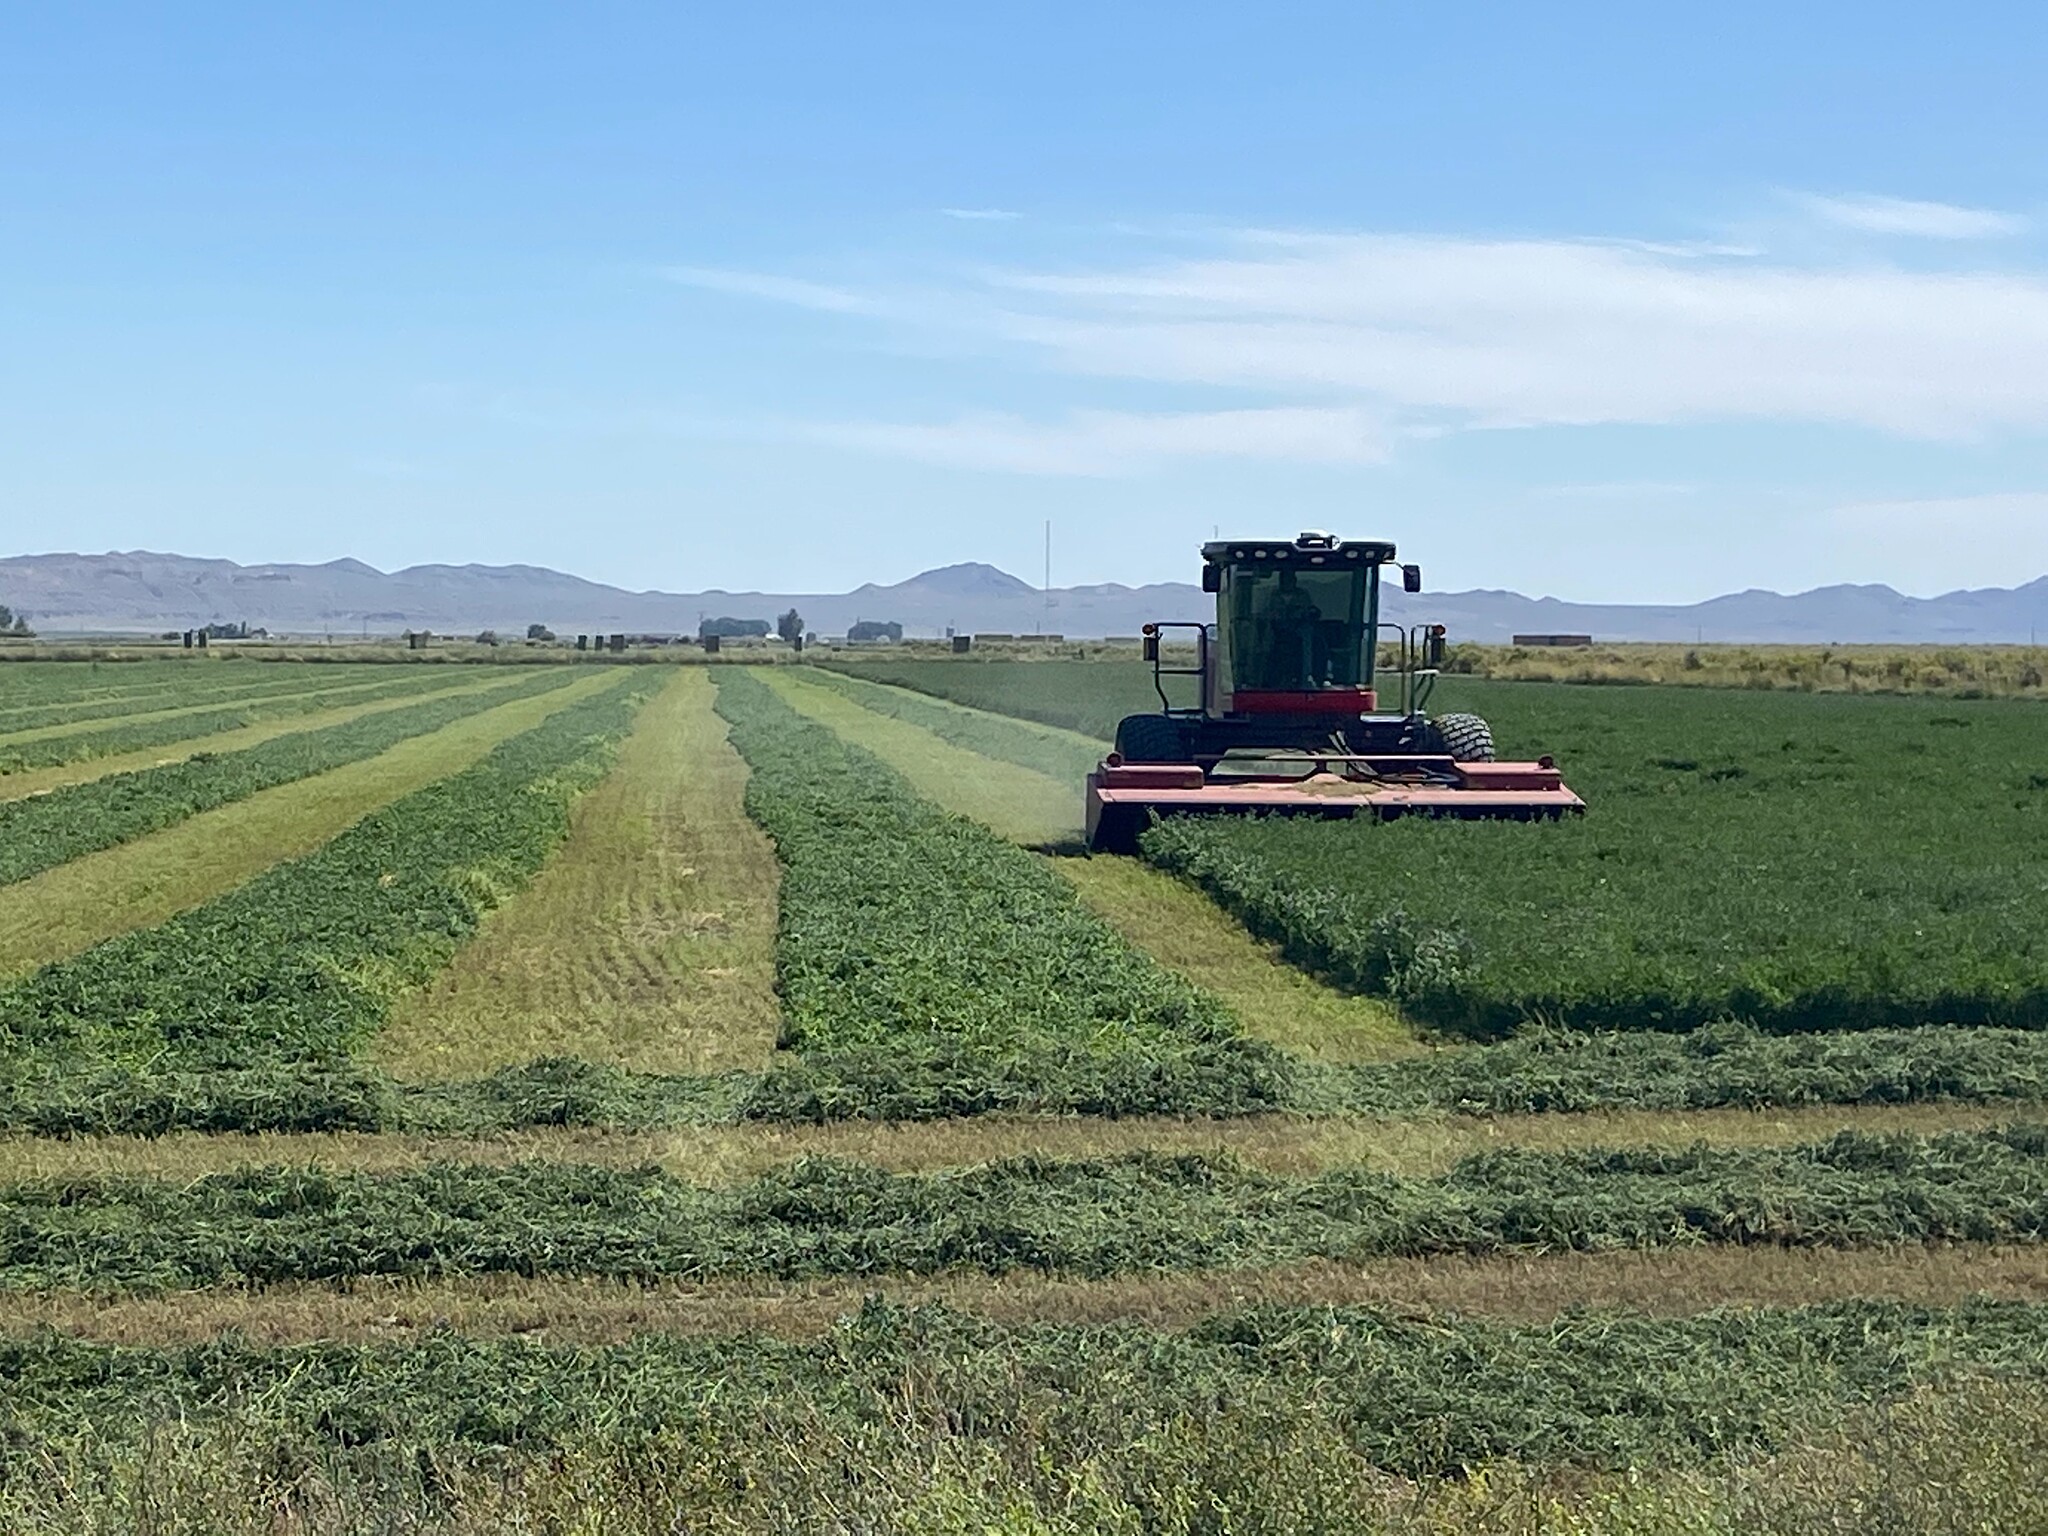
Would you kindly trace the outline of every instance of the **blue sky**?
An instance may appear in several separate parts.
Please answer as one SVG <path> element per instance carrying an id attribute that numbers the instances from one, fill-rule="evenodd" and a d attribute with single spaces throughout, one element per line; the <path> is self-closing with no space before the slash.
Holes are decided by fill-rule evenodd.
<path id="1" fill-rule="evenodd" d="M 1686 600 L 1735 589 L 1878 580 L 1921 594 L 2048 573 L 2048 10 L 2015 6 L 548 6 L 0 5 L 0 552 L 147 547 L 245 560 L 535 562 L 634 587 L 838 590 L 962 559 L 1036 575 L 1049 518 L 1057 582 L 1187 579 L 1211 529 L 1391 536 L 1443 587 L 1495 586 L 1597 600 Z"/>

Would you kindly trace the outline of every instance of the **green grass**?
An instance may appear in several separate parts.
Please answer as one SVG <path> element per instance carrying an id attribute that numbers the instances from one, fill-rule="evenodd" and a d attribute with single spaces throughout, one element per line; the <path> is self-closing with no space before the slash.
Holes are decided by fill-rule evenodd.
<path id="1" fill-rule="evenodd" d="M 834 1113 L 835 1095 L 882 1096 L 873 1110 L 891 1117 L 1031 1107 L 1107 1113 L 1246 1108 L 1274 1102 L 1277 1056 L 1241 1035 L 1220 1005 L 1141 955 L 1085 909 L 1071 887 L 1045 864 L 985 828 L 915 797 L 890 767 L 793 710 L 759 679 L 735 670 L 720 674 L 718 709 L 732 725 L 732 742 L 753 768 L 746 805 L 774 841 L 785 869 L 777 965 L 786 1018 L 784 1043 L 804 1055 L 802 1073 L 776 1079 L 778 1093 L 813 1084 L 781 1107 L 800 1117 Z"/>
<path id="2" fill-rule="evenodd" d="M 1517 748 L 1553 750 L 1591 807 L 1585 818 L 1556 824 L 1178 821 L 1147 834 L 1147 854 L 1195 881 L 1299 960 L 1351 987 L 1398 997 L 1411 1012 L 1449 1031 L 1496 1037 L 1531 1019 L 1580 1027 L 1684 1029 L 1732 1016 L 1781 1030 L 1881 1027 L 1930 1022 L 2048 1025 L 2048 774 L 2033 710 L 2021 704 L 1618 688 L 1466 684 L 1456 697 L 1483 707 Z"/>
<path id="3" fill-rule="evenodd" d="M 148 706 L 107 721 L 89 720 L 71 725 L 47 726 L 0 739 L 0 774 L 14 773 L 178 743 L 263 722 L 353 704 L 423 692 L 434 686 L 434 675 L 408 668 L 394 675 L 363 668 L 331 669 L 294 666 L 287 677 L 221 698 L 206 693 L 196 702 L 186 702 L 177 694 L 141 702 Z"/>
<path id="4" fill-rule="evenodd" d="M 1413 1014 L 1446 1030 L 1494 1038 L 1532 1020 L 1585 1028 L 1689 1028 L 1732 1016 L 1784 1031 L 1937 1023 L 2048 1024 L 2048 928 L 2038 921 L 2048 882 L 2048 773 L 2035 710 L 2002 701 L 1491 683 L 1452 678 L 1436 702 L 1488 715 L 1506 755 L 1554 754 L 1592 809 L 1583 819 L 1546 825 L 1213 820 L 1173 822 L 1148 839 L 1151 856 L 1194 881 L 1301 963 L 1353 989 L 1394 998 Z M 1103 735 L 1126 709 L 1145 707 L 1146 669 L 1132 663 L 876 663 L 862 673 Z"/>
<path id="5" fill-rule="evenodd" d="M 1847 1133 L 1807 1145 L 1487 1152 L 1462 1159 L 1441 1175 L 1397 1175 L 1350 1167 L 1299 1180 L 1257 1172 L 1230 1158 L 1145 1152 L 1083 1160 L 1012 1159 L 933 1174 L 894 1174 L 861 1164 L 807 1158 L 735 1186 L 706 1188 L 660 1171 L 570 1163 L 440 1164 L 388 1173 L 256 1166 L 179 1183 L 127 1176 L 27 1182 L 0 1188 L 0 1287 L 142 1291 L 397 1276 L 578 1274 L 627 1280 L 1033 1272 L 1089 1277 L 1414 1256 L 1664 1249 L 1716 1244 L 1847 1248 L 1907 1242 L 2035 1243 L 2048 1227 L 2048 1126 L 1931 1135 Z"/>
<path id="6" fill-rule="evenodd" d="M 395 709 L 382 710 L 324 728 L 287 734 L 242 751 L 223 754 L 200 753 L 182 761 L 86 781 L 34 797 L 0 803 L 0 886 L 25 879 L 43 870 L 167 827 L 194 814 L 376 754 L 400 742 L 518 698 L 550 690 L 572 680 L 568 674 L 547 673 L 514 679 L 510 687 L 478 692 L 465 685 Z"/>
<path id="7" fill-rule="evenodd" d="M 378 1026 L 398 989 L 433 971 L 472 930 L 483 912 L 532 875 L 566 831 L 569 801 L 600 774 L 646 689 L 635 679 L 633 688 L 603 688 L 495 748 L 474 767 L 424 788 L 356 824 L 311 855 L 275 866 L 239 888 L 164 924 L 107 941 L 0 990 L 0 1069 L 10 1090 L 30 1100 L 152 1095 L 151 1077 L 287 1069 L 271 1091 L 284 1089 L 299 1068 L 336 1066 Z"/>

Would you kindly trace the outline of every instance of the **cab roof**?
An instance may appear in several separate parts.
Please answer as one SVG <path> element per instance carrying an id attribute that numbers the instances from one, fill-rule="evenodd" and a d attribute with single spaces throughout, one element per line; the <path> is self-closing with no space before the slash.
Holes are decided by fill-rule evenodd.
<path id="1" fill-rule="evenodd" d="M 1201 550 L 1205 563 L 1218 566 L 1231 565 L 1301 564 L 1306 565 L 1378 565 L 1395 561 L 1397 548 L 1391 541 L 1340 541 L 1327 534 L 1305 533 L 1294 540 L 1228 540 L 1205 543 Z"/>

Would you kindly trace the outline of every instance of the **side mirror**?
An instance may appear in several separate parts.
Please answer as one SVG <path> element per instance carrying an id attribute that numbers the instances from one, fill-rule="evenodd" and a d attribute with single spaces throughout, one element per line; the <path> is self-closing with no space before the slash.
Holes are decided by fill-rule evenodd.
<path id="1" fill-rule="evenodd" d="M 1443 625 L 1431 625 L 1427 629 L 1423 643 L 1423 665 L 1425 669 L 1439 669 L 1443 662 L 1446 646 L 1446 631 Z"/>
<path id="2" fill-rule="evenodd" d="M 1220 592 L 1222 581 L 1222 566 L 1205 563 L 1202 572 L 1201 584 L 1203 592 L 1212 594 Z"/>
<path id="3" fill-rule="evenodd" d="M 1406 564 L 1401 567 L 1403 588 L 1405 593 L 1414 594 L 1422 592 L 1422 575 L 1420 566 L 1416 564 Z"/>
<path id="4" fill-rule="evenodd" d="M 1159 638 L 1156 632 L 1147 632 L 1142 637 L 1142 653 L 1144 661 L 1156 663 L 1159 658 Z"/>

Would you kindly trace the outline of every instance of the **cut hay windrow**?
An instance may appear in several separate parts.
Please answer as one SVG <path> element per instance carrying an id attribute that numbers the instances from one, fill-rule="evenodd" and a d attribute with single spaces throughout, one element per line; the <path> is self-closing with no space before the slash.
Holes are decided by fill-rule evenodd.
<path id="1" fill-rule="evenodd" d="M 820 1341 L 650 1336 L 598 1349 L 448 1335 L 404 1346 L 326 1345 L 262 1348 L 233 1339 L 175 1350 L 95 1346 L 49 1337 L 0 1345 L 0 1379 L 11 1453 L 0 1467 L 0 1494 L 19 1501 L 43 1495 L 52 1465 L 93 1467 L 95 1447 L 177 1455 L 171 1424 L 228 1430 L 198 1482 L 212 1484 L 257 1449 L 273 1481 L 281 1457 L 306 1476 L 384 1476 L 417 1497 L 421 1468 L 444 1475 L 463 1450 L 588 1471 L 569 1506 L 580 1518 L 666 1465 L 680 1480 L 646 1530 L 679 1528 L 687 1512 L 738 1511 L 808 1490 L 815 1518 L 782 1529 L 838 1528 L 850 1501 L 929 1484 L 935 1463 L 950 1469 L 975 1446 L 1002 1464 L 1011 1499 L 1041 1497 L 1049 1515 L 1090 1509 L 1110 1524 L 1031 1524 L 1029 1530 L 1215 1530 L 1175 1518 L 1191 1489 L 1274 1500 L 1274 1473 L 1329 1507 L 1231 1529 L 1357 1531 L 1360 1508 L 1388 1491 L 1360 1473 L 1462 1474 L 1498 1461 L 1637 1468 L 1743 1458 L 1840 1424 L 1858 1409 L 1975 1376 L 2036 1385 L 2048 1369 L 2048 1307 L 2006 1302 L 1939 1308 L 1852 1302 L 1793 1309 L 1732 1310 L 1679 1319 L 1596 1312 L 1533 1327 L 1457 1318 L 1417 1318 L 1372 1308 L 1274 1308 L 1227 1313 L 1181 1334 L 1127 1327 L 997 1326 L 942 1309 L 871 1305 Z M 470 1478 L 431 1483 L 438 1505 L 491 1484 L 478 1467 Z M 66 1500 L 121 1478 L 69 1479 Z"/>
<path id="2" fill-rule="evenodd" d="M 298 674 L 298 687 L 140 720 L 115 719 L 107 723 L 89 722 L 84 729 L 0 743 L 0 775 L 191 741 L 263 722 L 429 691 L 440 679 L 421 668 L 381 668 L 368 680 L 353 671 L 337 675 L 324 668 L 308 668 Z"/>
<path id="3" fill-rule="evenodd" d="M 565 707 L 493 749 L 480 763 L 367 817 L 309 856 L 277 865 L 229 894 L 159 926 L 115 938 L 0 990 L 0 1080 L 8 1094 L 30 1101 L 112 1093 L 151 1097 L 153 1076 L 281 1069 L 270 1089 L 289 1098 L 294 1073 L 342 1068 L 350 1050 L 378 1026 L 395 991 L 433 972 L 497 902 L 524 883 L 566 833 L 570 801 L 600 774 L 651 683 L 630 678 Z"/>
<path id="4" fill-rule="evenodd" d="M 84 692 L 52 702 L 15 702 L 14 671 L 0 675 L 0 707 L 0 748 L 16 733 L 56 726 L 86 723 L 208 703 L 227 706 L 285 694 L 391 680 L 383 669 L 366 666 L 318 672 L 291 666 L 248 667 L 172 666 L 154 685 L 107 694 Z"/>
<path id="5" fill-rule="evenodd" d="M 832 689 L 870 711 L 913 724 L 967 750 L 1033 770 L 1074 786 L 1078 803 L 1080 782 L 1100 763 L 1104 743 L 1075 733 L 1043 727 L 1012 716 L 961 707 L 912 690 L 880 685 L 863 674 L 840 667 L 810 667 L 802 675 Z"/>
<path id="6" fill-rule="evenodd" d="M 803 1056 L 803 1068 L 773 1081 L 778 1113 L 806 1118 L 834 1117 L 843 1097 L 890 1118 L 1006 1108 L 1052 1108 L 1094 1113 L 1215 1112 L 1274 1106 L 1284 1093 L 1282 1058 L 1243 1036 L 1222 1006 L 1130 946 L 1084 907 L 1070 886 L 1036 859 L 979 825 L 920 800 L 886 764 L 795 712 L 760 681 L 734 669 L 720 676 L 718 706 L 751 769 L 746 806 L 772 837 L 785 869 L 776 965 L 786 1016 L 784 1044 Z"/>
<path id="7" fill-rule="evenodd" d="M 1403 1176 L 1350 1167 L 1299 1180 L 1258 1172 L 1225 1157 L 1147 1153 L 1066 1161 L 1023 1157 L 937 1173 L 894 1174 L 866 1165 L 812 1157 L 733 1186 L 706 1188 L 661 1171 L 542 1161 L 499 1166 L 443 1163 L 393 1173 L 258 1166 L 181 1183 L 126 1176 L 24 1182 L 0 1188 L 0 1287 L 140 1291 L 390 1276 L 577 1274 L 628 1280 L 1032 1272 L 1088 1277 L 1437 1255 L 1667 1249 L 1703 1244 L 1847 1247 L 1900 1243 L 2036 1243 L 2048 1232 L 2048 1126 L 1931 1135 L 1846 1133 L 1796 1146 L 1491 1152 L 1464 1158 L 1440 1176 Z"/>
<path id="8" fill-rule="evenodd" d="M 512 700 L 551 690 L 574 680 L 565 669 L 506 679 L 507 687 L 435 693 L 416 704 L 379 711 L 324 728 L 290 733 L 238 752 L 217 755 L 203 752 L 181 761 L 91 780 L 20 800 L 0 802 L 0 885 L 10 884 L 89 853 L 112 847 L 271 787 L 320 774 Z"/>

